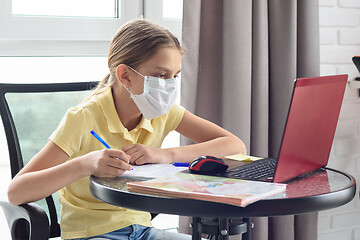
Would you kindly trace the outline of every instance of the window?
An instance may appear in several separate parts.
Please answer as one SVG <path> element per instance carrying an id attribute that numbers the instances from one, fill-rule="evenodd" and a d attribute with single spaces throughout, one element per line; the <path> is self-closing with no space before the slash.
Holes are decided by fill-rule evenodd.
<path id="1" fill-rule="evenodd" d="M 54 82 L 101 81 L 109 71 L 107 67 L 107 56 L 91 57 L 73 57 L 0 57 L 0 77 L 0 82 L 15 83 L 37 83 Z"/>
<path id="2" fill-rule="evenodd" d="M 63 1 L 57 0 L 36 0 L 32 1 L 20 0 L 0 0 L 0 55 L 10 56 L 19 55 L 25 56 L 42 55 L 52 56 L 53 55 L 99 55 L 98 49 L 100 48 L 103 55 L 107 54 L 108 43 L 114 34 L 121 25 L 130 20 L 137 18 L 139 5 L 138 1 L 126 0 L 90 0 L 92 1 L 78 0 L 74 1 L 68 0 Z M 19 49 L 25 48 L 31 49 L 30 53 L 25 50 L 18 54 Z M 86 7 L 79 8 L 76 3 L 83 3 Z M 49 6 L 46 2 L 57 3 Z M 80 46 L 86 44 L 86 49 Z M 51 44 L 51 49 L 46 47 Z M 28 2 L 34 5 L 29 6 Z M 67 7 L 70 3 L 71 7 Z M 99 3 L 102 7 L 98 7 Z"/>
<path id="3" fill-rule="evenodd" d="M 99 81 L 108 73 L 106 56 L 107 56 L 109 42 L 119 27 L 124 23 L 141 16 L 170 30 L 181 40 L 182 14 L 182 0 L 145 0 L 141 1 L 127 0 L 37 0 L 0 0 L 0 7 L 0 56 L 0 82 L 39 82 L 88 81 Z M 165 147 L 179 146 L 179 135 L 174 133 L 169 136 L 169 140 L 164 143 Z"/>
<path id="4" fill-rule="evenodd" d="M 172 32 L 181 40 L 182 26 L 182 4 L 183 0 L 144 0 L 140 1 L 128 0 L 78 0 L 74 1 L 68 0 L 35 0 L 31 1 L 21 0 L 0 0 L 0 56 L 91 56 L 107 55 L 109 41 L 113 36 L 119 27 L 126 22 L 143 16 L 147 19 L 167 28 Z M 87 7 L 82 7 L 75 3 L 84 3 Z"/>
<path id="5" fill-rule="evenodd" d="M 183 0 L 163 0 L 163 11 L 162 16 L 163 14 L 163 19 L 182 20 L 183 8 Z"/>
<path id="6" fill-rule="evenodd" d="M 77 1 L 69 0 L 34 0 L 30 1 L 26 0 L 12 0 L 12 15 L 25 16 L 46 16 L 69 17 L 86 17 L 113 18 L 118 16 L 118 12 L 122 12 L 117 9 L 117 0 L 75 0 Z"/>
<path id="7" fill-rule="evenodd" d="M 145 17 L 151 21 L 156 23 L 170 30 L 174 35 L 178 37 L 181 42 L 182 26 L 182 12 L 183 0 L 146 0 L 144 6 L 144 13 Z"/>

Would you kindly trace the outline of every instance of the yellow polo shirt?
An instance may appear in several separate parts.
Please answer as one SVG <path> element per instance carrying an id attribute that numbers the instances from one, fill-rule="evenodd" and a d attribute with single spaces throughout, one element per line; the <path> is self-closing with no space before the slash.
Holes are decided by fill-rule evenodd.
<path id="1" fill-rule="evenodd" d="M 176 129 L 182 119 L 185 109 L 179 105 L 175 105 L 167 114 L 149 121 L 143 117 L 140 123 L 133 130 L 129 131 L 123 126 L 118 116 L 115 108 L 111 89 L 107 89 L 104 93 L 94 96 L 88 101 L 76 107 L 71 108 L 66 114 L 61 122 L 50 138 L 54 143 L 62 149 L 70 156 L 68 161 L 75 158 L 96 150 L 104 149 L 104 146 L 91 135 L 89 131 L 93 130 L 101 136 L 113 149 L 122 149 L 124 146 L 139 143 L 149 146 L 160 148 L 163 141 L 169 132 Z M 150 222 L 151 218 L 149 213 L 122 208 L 111 205 L 98 200 L 91 193 L 89 189 L 89 177 L 85 177 L 80 179 L 60 190 L 59 195 L 60 201 L 62 205 L 61 222 L 61 234 L 63 239 L 80 238 L 93 236 L 109 232 L 135 224 L 146 226 L 152 226 Z"/>

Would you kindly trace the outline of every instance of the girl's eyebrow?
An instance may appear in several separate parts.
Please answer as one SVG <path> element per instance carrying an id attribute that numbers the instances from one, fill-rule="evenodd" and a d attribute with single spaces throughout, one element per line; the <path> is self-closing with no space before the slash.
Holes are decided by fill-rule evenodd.
<path id="1" fill-rule="evenodd" d="M 170 70 L 164 67 L 155 67 L 155 68 L 166 72 L 170 72 Z M 181 69 L 177 71 L 176 74 L 179 74 L 181 71 Z"/>

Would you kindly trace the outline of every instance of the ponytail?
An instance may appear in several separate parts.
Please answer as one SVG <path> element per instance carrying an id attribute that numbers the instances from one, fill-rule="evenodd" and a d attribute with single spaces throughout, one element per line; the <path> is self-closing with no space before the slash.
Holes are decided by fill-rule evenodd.
<path id="1" fill-rule="evenodd" d="M 112 78 L 110 73 L 108 73 L 103 79 L 102 81 L 98 83 L 98 85 L 94 88 L 92 93 L 90 95 L 84 102 L 88 101 L 89 100 L 95 95 L 96 95 L 100 94 L 104 92 L 113 85 L 114 81 L 114 79 Z"/>
<path id="2" fill-rule="evenodd" d="M 103 92 L 109 87 L 111 87 L 113 81 L 110 77 L 110 73 L 108 73 L 103 79 L 100 83 L 99 81 L 99 83 L 94 90 L 93 94 L 91 95 L 96 95 Z"/>

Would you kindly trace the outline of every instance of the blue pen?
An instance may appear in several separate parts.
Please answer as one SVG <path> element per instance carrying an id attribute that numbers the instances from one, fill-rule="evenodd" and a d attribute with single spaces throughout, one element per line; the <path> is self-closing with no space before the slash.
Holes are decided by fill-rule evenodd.
<path id="1" fill-rule="evenodd" d="M 111 147 L 97 134 L 92 130 L 90 132 L 99 142 L 103 144 L 106 148 L 111 149 Z"/>
<path id="2" fill-rule="evenodd" d="M 176 167 L 189 167 L 190 163 L 174 162 L 176 163 L 171 164 L 174 165 Z"/>
<path id="3" fill-rule="evenodd" d="M 97 134 L 92 130 L 90 132 L 99 142 L 103 144 L 106 148 L 111 149 L 111 147 Z M 120 158 L 117 159 L 121 160 Z"/>

